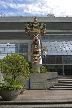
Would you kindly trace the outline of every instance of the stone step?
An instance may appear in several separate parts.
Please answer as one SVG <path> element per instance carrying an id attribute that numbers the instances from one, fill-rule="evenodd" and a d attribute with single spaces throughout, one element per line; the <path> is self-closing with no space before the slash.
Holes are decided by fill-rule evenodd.
<path id="1" fill-rule="evenodd" d="M 72 104 L 72 97 L 71 99 L 65 98 L 55 98 L 57 97 L 53 98 L 43 99 L 36 100 L 38 99 L 32 99 L 26 100 L 26 99 L 21 101 L 14 99 L 16 100 L 8 101 L 0 100 L 0 106 L 3 105 L 47 105 L 60 104 Z"/>
<path id="2" fill-rule="evenodd" d="M 51 105 L 1 105 L 0 108 L 72 108 L 72 104 L 53 104 Z"/>
<path id="3" fill-rule="evenodd" d="M 62 81 L 58 81 L 58 83 L 72 83 L 72 81 L 69 81 L 66 80 Z"/>
<path id="4" fill-rule="evenodd" d="M 53 90 L 72 90 L 72 88 L 61 88 L 57 87 L 59 88 L 52 88 L 54 87 L 48 89 Z"/>
<path id="5" fill-rule="evenodd" d="M 61 79 L 58 79 L 58 81 L 66 81 L 64 80 L 68 81 L 72 81 L 72 79 L 67 79 L 69 78 L 63 79 L 65 78 Z"/>
<path id="6" fill-rule="evenodd" d="M 72 86 L 60 85 L 55 85 L 52 87 L 57 88 L 72 88 Z"/>
<path id="7" fill-rule="evenodd" d="M 63 76 L 59 76 L 60 79 L 72 79 L 72 75 L 65 75 Z"/>
<path id="8" fill-rule="evenodd" d="M 1 102 L 0 103 L 0 108 L 72 108 L 72 101 L 68 100 L 58 100 L 60 101 L 56 100 L 51 101 L 53 100 L 48 101 L 50 102 L 43 101 L 45 102 L 19 102 L 15 101 L 17 102 L 13 101 L 15 102 L 10 101 L 8 102 L 9 101 Z"/>
<path id="9" fill-rule="evenodd" d="M 72 79 L 58 79 L 58 81 L 72 81 Z"/>
<path id="10" fill-rule="evenodd" d="M 72 86 L 72 84 L 70 83 L 58 83 L 57 86 Z"/>

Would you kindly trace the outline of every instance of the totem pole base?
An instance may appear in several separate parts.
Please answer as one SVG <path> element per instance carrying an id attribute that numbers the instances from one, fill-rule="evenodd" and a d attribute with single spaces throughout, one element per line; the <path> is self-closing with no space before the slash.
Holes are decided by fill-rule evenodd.
<path id="1" fill-rule="evenodd" d="M 39 74 L 40 72 L 40 64 L 34 63 L 32 65 L 33 70 L 36 70 Z"/>

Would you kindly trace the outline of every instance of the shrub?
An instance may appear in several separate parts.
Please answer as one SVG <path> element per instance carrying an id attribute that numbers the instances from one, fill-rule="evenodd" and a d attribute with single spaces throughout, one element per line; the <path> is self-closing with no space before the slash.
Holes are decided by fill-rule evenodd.
<path id="1" fill-rule="evenodd" d="M 29 77 L 29 65 L 25 58 L 25 60 L 24 57 L 18 54 L 12 54 L 12 55 L 9 55 L 5 57 L 1 60 L 1 62 L 0 62 L 0 68 L 1 68 L 1 71 L 4 74 L 4 81 L 6 81 L 6 83 L 8 83 L 8 89 L 9 87 L 14 88 L 16 86 L 16 88 L 15 89 L 17 89 L 17 87 L 20 87 L 19 85 L 21 85 L 22 86 L 22 82 L 21 79 L 19 77 L 21 77 L 21 76 L 24 77 L 25 79 Z M 6 85 L 3 86 L 7 88 Z M 17 84 L 18 86 L 16 86 Z"/>
<path id="2" fill-rule="evenodd" d="M 36 70 L 32 69 L 32 63 L 30 62 L 28 62 L 29 64 L 30 73 L 38 73 Z M 48 70 L 44 67 L 46 66 L 40 66 L 40 73 L 48 72 Z"/>
<path id="3" fill-rule="evenodd" d="M 43 73 L 48 72 L 48 70 L 43 66 L 40 67 L 40 72 Z"/>

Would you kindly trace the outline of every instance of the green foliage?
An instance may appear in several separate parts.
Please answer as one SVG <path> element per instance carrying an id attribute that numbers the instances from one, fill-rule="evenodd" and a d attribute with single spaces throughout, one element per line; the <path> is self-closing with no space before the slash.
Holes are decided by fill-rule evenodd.
<path id="1" fill-rule="evenodd" d="M 18 79 L 9 78 L 6 76 L 5 75 L 4 80 L 7 84 L 14 85 L 22 85 L 22 80 Z"/>
<path id="2" fill-rule="evenodd" d="M 30 69 L 30 73 L 38 73 L 36 70 L 32 69 Z"/>
<path id="3" fill-rule="evenodd" d="M 38 73 L 36 70 L 32 69 L 32 63 L 30 62 L 28 62 L 29 64 L 30 73 Z M 40 66 L 40 73 L 44 73 L 49 71 L 44 67 L 46 66 Z"/>
<path id="4" fill-rule="evenodd" d="M 0 63 L 0 66 L 2 70 L 2 73 L 5 73 L 7 75 L 11 75 L 13 79 L 14 78 L 15 80 L 16 77 L 21 75 L 25 77 L 26 79 L 29 75 L 29 66 L 28 62 L 23 58 L 25 57 L 18 55 L 20 54 L 11 54 L 13 55 L 9 55 L 3 58 Z"/>
<path id="5" fill-rule="evenodd" d="M 32 64 L 29 60 L 28 62 L 29 66 L 29 69 L 32 69 Z"/>
<path id="6" fill-rule="evenodd" d="M 40 72 L 43 73 L 48 72 L 48 70 L 43 66 L 40 67 Z"/>
<path id="7" fill-rule="evenodd" d="M 21 85 L 2 85 L 1 87 L 0 85 L 0 90 L 18 90 L 23 89 L 23 86 Z"/>
<path id="8" fill-rule="evenodd" d="M 30 74 L 29 70 L 29 66 L 28 62 L 24 59 L 24 57 L 18 54 L 11 54 L 13 55 L 9 55 L 3 58 L 0 63 L 1 72 L 4 74 L 4 82 L 5 80 L 6 84 L 0 84 L 0 90 L 16 90 L 21 89 L 25 86 L 24 85 L 19 77 L 21 77 L 21 76 L 25 78 L 28 78 L 29 76 L 29 72 Z"/>

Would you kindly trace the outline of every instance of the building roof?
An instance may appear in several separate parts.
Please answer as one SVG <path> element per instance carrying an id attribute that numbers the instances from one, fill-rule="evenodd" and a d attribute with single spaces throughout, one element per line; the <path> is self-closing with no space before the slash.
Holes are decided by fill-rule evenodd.
<path id="1" fill-rule="evenodd" d="M 33 22 L 34 18 L 35 17 L 26 17 L 22 16 L 18 17 L 11 16 L 13 17 L 0 17 L 0 22 Z M 72 22 L 72 17 L 37 17 L 39 22 Z"/>

